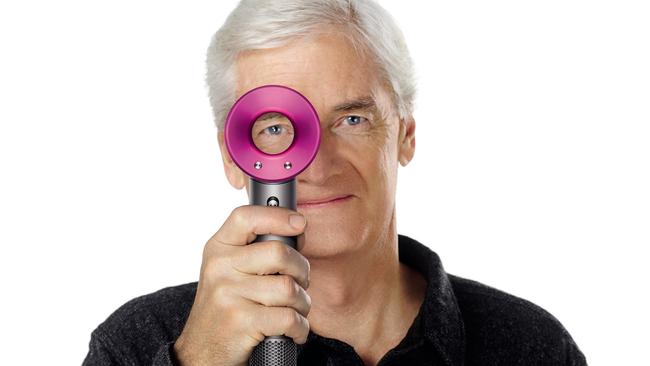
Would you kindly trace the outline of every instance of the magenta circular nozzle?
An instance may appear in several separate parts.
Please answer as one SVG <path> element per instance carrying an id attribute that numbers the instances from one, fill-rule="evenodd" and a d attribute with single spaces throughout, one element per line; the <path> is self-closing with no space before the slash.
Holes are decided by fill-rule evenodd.
<path id="1" fill-rule="evenodd" d="M 315 157 L 319 147 L 320 139 L 320 124 L 318 116 L 313 106 L 302 94 L 288 87 L 277 85 L 265 85 L 253 89 L 241 96 L 235 103 L 228 114 L 225 124 L 224 136 L 227 149 L 233 161 L 248 175 L 262 182 L 269 183 L 278 183 L 290 180 L 308 167 Z M 256 121 L 261 115 L 272 112 L 279 113 L 287 117 L 293 125 L 294 135 L 291 145 L 283 152 L 276 154 L 268 154 L 258 149 L 251 136 L 251 129 Z"/>

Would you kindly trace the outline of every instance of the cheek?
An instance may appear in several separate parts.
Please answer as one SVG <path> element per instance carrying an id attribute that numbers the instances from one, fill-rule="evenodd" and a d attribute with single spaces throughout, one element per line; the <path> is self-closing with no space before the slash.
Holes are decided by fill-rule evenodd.
<path id="1" fill-rule="evenodd" d="M 393 128 L 387 127 L 374 136 L 364 145 L 366 151 L 362 152 L 362 156 L 366 157 L 366 164 L 373 175 L 377 176 L 381 181 L 390 181 L 390 178 L 394 176 L 395 171 L 397 167 L 397 150 L 396 143 L 397 139 Z"/>
<path id="2" fill-rule="evenodd" d="M 343 135 L 337 136 L 337 144 L 336 149 L 340 156 L 355 172 L 350 174 L 357 175 L 362 181 L 363 186 L 362 190 L 371 197 L 371 201 L 380 200 L 385 202 L 387 197 L 394 192 L 398 162 L 397 157 L 397 130 L 395 125 L 388 124 L 374 129 L 365 135 Z"/>
<path id="3" fill-rule="evenodd" d="M 396 150 L 390 142 L 390 139 L 379 141 L 367 141 L 363 143 L 356 144 L 354 155 L 356 158 L 352 160 L 352 164 L 361 176 L 364 181 L 368 193 L 376 200 L 386 201 L 386 196 L 392 192 L 394 187 L 395 175 L 397 167 L 396 160 Z"/>

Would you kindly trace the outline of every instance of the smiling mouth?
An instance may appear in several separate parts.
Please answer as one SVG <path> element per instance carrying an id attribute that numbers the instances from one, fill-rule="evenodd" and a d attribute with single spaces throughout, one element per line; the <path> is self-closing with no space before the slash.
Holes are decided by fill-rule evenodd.
<path id="1" fill-rule="evenodd" d="M 298 202 L 298 208 L 314 208 L 327 206 L 345 202 L 351 199 L 353 195 L 345 195 L 343 196 L 333 197 L 331 198 L 320 200 L 302 202 Z"/>

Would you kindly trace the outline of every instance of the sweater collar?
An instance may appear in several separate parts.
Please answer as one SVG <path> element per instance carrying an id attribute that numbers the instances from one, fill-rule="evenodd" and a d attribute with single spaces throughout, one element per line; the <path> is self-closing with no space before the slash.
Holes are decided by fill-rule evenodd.
<path id="1" fill-rule="evenodd" d="M 429 248 L 419 242 L 404 235 L 398 235 L 399 257 L 400 261 L 424 275 L 428 282 L 424 301 L 417 316 L 421 319 L 421 330 L 424 336 L 434 347 L 437 352 L 448 366 L 458 366 L 463 364 L 464 346 L 464 328 L 459 308 L 448 276 L 443 267 L 438 255 Z"/>

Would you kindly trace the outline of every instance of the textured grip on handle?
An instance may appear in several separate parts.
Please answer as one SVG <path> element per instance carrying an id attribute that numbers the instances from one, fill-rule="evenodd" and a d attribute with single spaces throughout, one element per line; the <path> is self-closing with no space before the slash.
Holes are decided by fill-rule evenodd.
<path id="1" fill-rule="evenodd" d="M 249 361 L 249 366 L 297 366 L 297 347 L 291 338 L 280 336 L 271 336 L 265 338 L 264 341 L 256 346 Z"/>
<path id="2" fill-rule="evenodd" d="M 254 348 L 253 352 L 249 361 L 249 366 L 297 366 L 297 346 L 290 337 L 282 336 L 268 336 Z M 296 195 L 295 179 L 286 182 L 278 183 L 263 183 L 250 178 L 249 183 L 249 200 L 252 205 L 270 205 L 269 201 L 279 206 L 295 210 L 297 206 Z M 258 235 L 254 242 L 274 240 L 281 241 L 295 249 L 296 247 L 296 237 L 286 237 L 270 234 Z"/>

